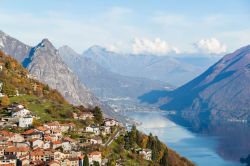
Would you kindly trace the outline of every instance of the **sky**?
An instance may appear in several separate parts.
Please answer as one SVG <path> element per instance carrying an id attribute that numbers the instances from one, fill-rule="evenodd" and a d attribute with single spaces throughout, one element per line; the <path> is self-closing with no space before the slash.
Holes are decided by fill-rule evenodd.
<path id="1" fill-rule="evenodd" d="M 150 53 L 158 55 L 199 53 L 201 54 L 220 55 L 232 51 L 246 45 L 250 44 L 250 0 L 209 0 L 205 1 L 195 0 L 104 0 L 45 0 L 41 1 L 27 0 L 0 0 L 0 30 L 24 42 L 29 45 L 33 46 L 40 42 L 43 38 L 48 38 L 57 48 L 64 45 L 68 45 L 79 53 L 94 45 L 100 45 L 112 51 L 137 54 L 146 53 Z"/>

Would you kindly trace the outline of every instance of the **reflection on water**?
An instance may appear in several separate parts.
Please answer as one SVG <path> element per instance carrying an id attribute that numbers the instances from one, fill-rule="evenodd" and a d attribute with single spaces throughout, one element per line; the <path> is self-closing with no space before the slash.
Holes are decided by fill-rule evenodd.
<path id="1" fill-rule="evenodd" d="M 250 140 L 249 142 L 250 135 L 250 131 L 247 126 L 237 125 L 223 125 L 221 124 L 216 126 L 216 124 L 210 126 L 207 130 L 203 130 L 203 133 L 195 134 L 191 132 L 183 127 L 177 125 L 168 119 L 165 114 L 161 113 L 128 113 L 128 117 L 129 116 L 143 123 L 138 128 L 142 131 L 146 133 L 150 132 L 157 136 L 170 147 L 182 155 L 186 157 L 194 162 L 198 165 L 203 166 L 237 166 L 242 164 L 238 163 L 240 157 L 247 156 L 250 152 Z"/>

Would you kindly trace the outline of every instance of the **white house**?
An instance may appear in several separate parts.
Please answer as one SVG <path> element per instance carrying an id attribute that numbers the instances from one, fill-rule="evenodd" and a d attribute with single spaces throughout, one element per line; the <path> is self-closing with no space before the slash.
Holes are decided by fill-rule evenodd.
<path id="1" fill-rule="evenodd" d="M 102 144 L 102 138 L 98 136 L 92 138 L 88 141 L 92 144 Z"/>
<path id="2" fill-rule="evenodd" d="M 31 116 L 26 116 L 24 117 L 20 117 L 19 120 L 18 125 L 19 123 L 19 127 L 25 128 L 31 126 L 33 122 L 33 117 Z"/>
<path id="3" fill-rule="evenodd" d="M 31 143 L 31 145 L 33 149 L 36 148 L 43 148 L 44 144 L 44 141 L 43 141 L 39 139 L 34 139 L 30 141 Z"/>
<path id="4" fill-rule="evenodd" d="M 100 134 L 100 130 L 99 127 L 95 126 L 90 126 L 86 127 L 86 132 L 92 132 L 96 135 L 99 135 Z"/>
<path id="5" fill-rule="evenodd" d="M 19 110 L 15 112 L 12 113 L 12 117 L 23 117 L 31 114 L 32 113 L 28 110 L 26 109 L 23 109 Z"/>
<path id="6" fill-rule="evenodd" d="M 92 112 L 83 112 L 77 117 L 82 120 L 86 120 L 87 118 L 92 119 L 94 116 Z"/>
<path id="7" fill-rule="evenodd" d="M 114 126 L 120 125 L 119 124 L 119 122 L 114 119 L 111 119 L 107 118 L 107 120 L 106 118 L 104 122 L 105 126 L 111 126 L 109 127 Z"/>
<path id="8" fill-rule="evenodd" d="M 62 145 L 63 151 L 71 151 L 72 147 L 71 143 L 67 141 L 66 142 L 62 142 Z"/>
<path id="9" fill-rule="evenodd" d="M 98 162 L 101 166 L 102 157 L 101 152 L 95 151 L 96 152 L 91 152 L 88 156 L 90 165 L 92 165 L 94 161 Z"/>
<path id="10" fill-rule="evenodd" d="M 140 153 L 138 154 L 143 155 L 144 159 L 147 160 L 151 160 L 152 158 L 152 151 L 149 149 L 143 149 L 138 152 Z"/>

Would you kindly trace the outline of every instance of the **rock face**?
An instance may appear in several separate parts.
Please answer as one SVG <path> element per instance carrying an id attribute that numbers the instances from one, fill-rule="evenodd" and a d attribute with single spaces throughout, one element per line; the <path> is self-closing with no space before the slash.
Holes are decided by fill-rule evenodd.
<path id="1" fill-rule="evenodd" d="M 66 100 L 75 105 L 79 105 L 81 104 L 85 106 L 92 106 L 99 103 L 98 99 L 92 95 L 88 89 L 82 84 L 70 69 L 66 66 L 61 58 L 58 53 L 58 51 L 52 44 L 49 40 L 45 39 L 35 47 L 32 48 L 30 53 L 28 57 L 23 61 L 23 66 L 27 68 L 33 76 L 34 76 L 39 80 L 47 84 L 54 89 L 56 89 L 64 96 Z"/>
<path id="2" fill-rule="evenodd" d="M 22 62 L 29 53 L 31 49 L 31 47 L 27 45 L 24 44 L 18 40 L 13 38 L 10 36 L 6 34 L 0 30 L 0 50 L 2 50 L 13 57 L 20 62 Z"/>
<path id="3" fill-rule="evenodd" d="M 246 46 L 238 50 L 233 53 L 229 54 L 224 57 L 202 74 L 193 80 L 181 87 L 171 92 L 160 93 L 164 95 L 160 97 L 161 103 L 165 103 L 161 107 L 161 109 L 168 110 L 177 110 L 181 116 L 191 121 L 198 119 L 206 123 L 212 120 L 239 121 L 250 121 L 250 89 L 249 85 L 250 81 L 250 46 Z"/>
<path id="4" fill-rule="evenodd" d="M 107 105 L 102 103 L 80 82 L 78 78 L 67 66 L 63 61 L 59 55 L 57 50 L 47 38 L 41 41 L 37 46 L 33 47 L 28 46 L 2 32 L 0 34 L 0 49 L 6 53 L 12 56 L 20 62 L 23 66 L 29 70 L 33 77 L 44 83 L 49 85 L 51 88 L 56 89 L 72 104 L 77 105 L 83 105 L 87 107 L 92 106 L 101 106 L 105 114 L 109 116 L 119 116 Z"/>
<path id="5" fill-rule="evenodd" d="M 143 55 L 124 54 L 114 53 L 116 52 L 107 51 L 106 49 L 99 46 L 93 46 L 83 53 L 82 56 L 87 57 L 91 59 L 103 67 L 115 73 L 119 73 L 119 74 L 128 76 L 137 77 L 142 77 L 147 78 L 153 80 L 159 80 L 170 84 L 176 86 L 182 85 L 196 76 L 206 69 L 187 63 L 185 63 L 185 59 L 179 60 L 179 59 L 168 56 Z"/>
<path id="6" fill-rule="evenodd" d="M 92 59 L 84 57 L 78 54 L 69 47 L 68 46 L 64 46 L 59 49 L 59 54 L 67 65 L 68 65 L 86 86 L 90 88 L 93 93 L 99 97 L 105 100 L 107 98 L 131 98 L 136 99 L 140 95 L 144 94 L 144 93 L 154 89 L 160 89 L 166 87 L 170 88 L 171 86 L 163 82 L 159 81 L 150 80 L 145 78 L 141 78 L 125 76 L 118 74 L 112 72 L 96 63 Z"/>

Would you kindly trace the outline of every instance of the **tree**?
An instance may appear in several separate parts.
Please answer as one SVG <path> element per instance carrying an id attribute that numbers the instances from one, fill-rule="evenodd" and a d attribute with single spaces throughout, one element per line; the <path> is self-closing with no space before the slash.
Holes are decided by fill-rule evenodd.
<path id="1" fill-rule="evenodd" d="M 87 154 L 85 154 L 83 164 L 83 166 L 89 166 L 89 160 Z"/>
<path id="2" fill-rule="evenodd" d="M 168 151 L 169 150 L 165 149 L 162 157 L 160 161 L 160 165 L 163 166 L 168 166 Z"/>
<path id="3" fill-rule="evenodd" d="M 138 133 L 135 125 L 133 125 L 130 132 L 129 131 L 129 136 L 130 146 L 133 147 L 136 145 L 137 139 L 137 133 Z"/>
<path id="4" fill-rule="evenodd" d="M 103 116 L 100 108 L 99 107 L 95 107 L 93 110 L 94 119 L 95 123 L 100 124 L 104 123 L 103 122 Z"/>
<path id="5" fill-rule="evenodd" d="M 9 105 L 10 104 L 10 100 L 9 100 L 8 96 L 4 96 L 3 98 L 2 96 L 1 105 L 5 107 Z"/>
<path id="6" fill-rule="evenodd" d="M 93 163 L 94 166 L 100 166 L 99 162 L 95 161 Z"/>

